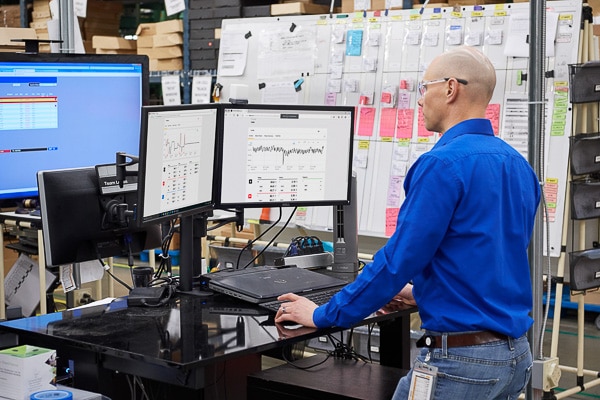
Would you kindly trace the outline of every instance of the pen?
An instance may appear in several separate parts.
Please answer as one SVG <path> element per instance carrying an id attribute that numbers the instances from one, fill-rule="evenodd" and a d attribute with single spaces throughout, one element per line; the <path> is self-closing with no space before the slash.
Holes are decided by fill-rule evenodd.
<path id="1" fill-rule="evenodd" d="M 419 9 L 419 14 L 423 14 L 425 8 L 429 2 L 429 0 L 425 0 L 425 1 L 422 6 L 420 10 Z"/>

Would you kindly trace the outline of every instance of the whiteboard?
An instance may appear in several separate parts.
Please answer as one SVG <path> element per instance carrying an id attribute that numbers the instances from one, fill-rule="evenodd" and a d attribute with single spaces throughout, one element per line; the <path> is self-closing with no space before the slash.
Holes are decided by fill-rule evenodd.
<path id="1" fill-rule="evenodd" d="M 438 135 L 425 130 L 417 99 L 417 84 L 432 59 L 455 46 L 466 45 L 476 47 L 489 57 L 497 71 L 497 85 L 488 111 L 497 135 L 528 158 L 528 99 L 527 92 L 529 3 L 511 3 L 476 6 L 429 8 L 422 10 L 395 10 L 376 12 L 232 19 L 223 19 L 217 81 L 222 87 L 219 101 L 228 102 L 232 99 L 245 98 L 254 103 L 351 105 L 357 107 L 353 167 L 357 174 L 358 194 L 359 234 L 368 236 L 389 237 L 395 228 L 396 216 L 404 198 L 402 186 L 407 171 L 418 157 L 431 149 L 438 139 Z M 546 121 L 544 156 L 546 161 L 543 179 L 549 208 L 549 227 L 550 255 L 557 258 L 560 254 L 567 176 L 568 152 L 572 121 L 572 110 L 568 100 L 568 64 L 577 63 L 581 9 L 580 1 L 552 1 L 547 8 L 547 71 L 553 71 L 553 76 L 546 79 Z M 310 229 L 331 230 L 331 209 L 307 209 L 295 222 Z"/>

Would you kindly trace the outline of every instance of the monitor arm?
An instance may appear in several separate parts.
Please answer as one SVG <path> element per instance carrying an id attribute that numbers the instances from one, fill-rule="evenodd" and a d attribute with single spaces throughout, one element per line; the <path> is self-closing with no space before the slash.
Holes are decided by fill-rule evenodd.
<path id="1" fill-rule="evenodd" d="M 137 170 L 133 171 L 127 169 L 127 167 L 137 164 L 139 160 L 139 158 L 135 156 L 127 154 L 123 152 L 116 152 L 116 176 L 119 183 L 119 187 L 123 188 L 124 181 L 126 176 L 136 176 L 138 172 Z"/>

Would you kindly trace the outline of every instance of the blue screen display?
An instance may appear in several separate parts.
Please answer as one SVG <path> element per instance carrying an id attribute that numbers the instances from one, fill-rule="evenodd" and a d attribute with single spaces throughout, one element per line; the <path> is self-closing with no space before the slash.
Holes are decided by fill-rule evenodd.
<path id="1" fill-rule="evenodd" d="M 0 172 L 0 199 L 17 199 L 37 196 L 36 171 L 91 166 L 115 162 L 117 151 L 135 155 L 139 152 L 139 139 L 141 119 L 141 107 L 146 102 L 144 85 L 147 85 L 147 66 L 137 57 L 82 55 L 61 60 L 59 56 L 38 59 L 32 54 L 32 60 L 15 60 L 0 53 Z"/>

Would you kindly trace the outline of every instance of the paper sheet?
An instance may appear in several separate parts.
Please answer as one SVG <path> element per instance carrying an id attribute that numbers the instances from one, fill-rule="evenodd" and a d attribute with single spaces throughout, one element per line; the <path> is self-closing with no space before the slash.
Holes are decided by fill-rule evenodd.
<path id="1" fill-rule="evenodd" d="M 220 47 L 221 45 L 218 63 L 219 76 L 239 76 L 243 75 L 247 63 L 248 45 L 248 41 L 244 32 L 233 32 L 223 31 L 221 34 Z"/>

